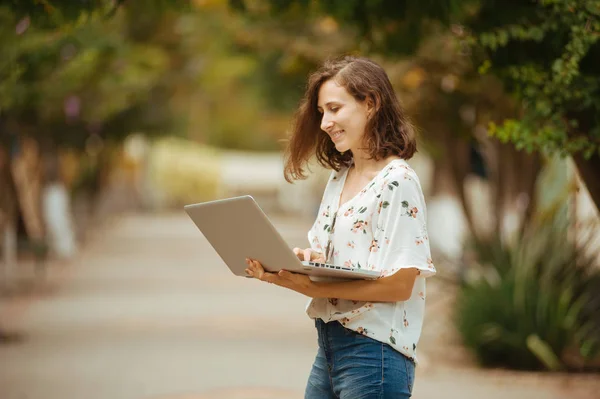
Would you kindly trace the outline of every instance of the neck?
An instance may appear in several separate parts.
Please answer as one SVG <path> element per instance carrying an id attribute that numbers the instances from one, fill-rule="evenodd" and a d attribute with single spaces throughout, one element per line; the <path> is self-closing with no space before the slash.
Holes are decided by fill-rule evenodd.
<path id="1" fill-rule="evenodd" d="M 386 158 L 379 160 L 369 159 L 369 155 L 359 152 L 355 156 L 353 152 L 353 163 L 354 173 L 360 175 L 378 172 L 390 162 L 395 159 L 400 159 L 396 156 L 390 156 Z"/>
<path id="2" fill-rule="evenodd" d="M 353 169 L 354 167 L 356 173 L 361 174 L 376 168 L 377 161 L 368 158 L 364 156 L 354 156 L 353 159 Z"/>

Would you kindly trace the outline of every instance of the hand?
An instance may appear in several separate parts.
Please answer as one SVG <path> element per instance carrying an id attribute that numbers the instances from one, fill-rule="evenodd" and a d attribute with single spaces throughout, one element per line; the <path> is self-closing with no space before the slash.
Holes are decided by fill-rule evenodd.
<path id="1" fill-rule="evenodd" d="M 307 275 L 289 272 L 290 271 L 281 270 L 277 273 L 266 272 L 260 262 L 256 261 L 257 260 L 246 259 L 248 266 L 245 270 L 247 275 L 265 282 L 272 283 L 282 287 L 290 289 L 303 294 L 309 296 L 313 285 L 313 283 Z"/>
<path id="2" fill-rule="evenodd" d="M 321 252 L 314 251 L 310 248 L 305 249 L 297 248 L 297 247 L 292 250 L 298 258 L 302 261 L 304 260 L 322 263 L 325 263 L 326 259 L 324 254 L 320 253 Z"/>

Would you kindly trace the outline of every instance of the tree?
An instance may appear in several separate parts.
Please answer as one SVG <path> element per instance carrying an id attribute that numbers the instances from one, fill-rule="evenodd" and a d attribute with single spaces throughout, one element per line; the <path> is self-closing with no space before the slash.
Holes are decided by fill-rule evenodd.
<path id="1" fill-rule="evenodd" d="M 412 0 L 371 2 L 367 0 L 355 0 L 343 2 L 292 0 L 268 0 L 271 12 L 284 13 L 295 8 L 328 15 L 341 23 L 355 27 L 364 41 L 359 48 L 372 54 L 400 55 L 413 54 L 421 39 L 441 28 L 451 28 L 457 38 L 473 55 L 474 62 L 481 65 L 480 73 L 492 72 L 501 79 L 505 88 L 520 104 L 519 114 L 498 124 L 491 124 L 490 133 L 502 140 L 514 143 L 517 149 L 572 155 L 596 205 L 600 209 L 600 92 L 600 42 L 600 3 L 596 0 L 513 0 L 508 7 L 505 1 L 491 0 L 456 1 L 452 0 L 427 2 Z M 230 1 L 235 8 L 249 10 L 248 1 Z"/>
<path id="2" fill-rule="evenodd" d="M 492 76 L 479 77 L 469 61 L 456 50 L 457 43 L 448 35 L 432 35 L 422 41 L 421 47 L 414 56 L 403 62 L 383 62 L 384 67 L 390 72 L 392 81 L 408 113 L 422 132 L 422 144 L 434 162 L 431 195 L 455 194 L 460 201 L 467 224 L 473 237 L 481 240 L 493 233 L 501 236 L 512 231 L 502 228 L 507 215 L 517 211 L 521 228 L 526 225 L 533 213 L 535 202 L 535 183 L 542 166 L 541 157 L 516 150 L 514 146 L 489 138 L 485 133 L 485 127 L 488 123 L 515 115 L 515 105 L 502 89 L 501 84 Z M 473 203 L 471 183 L 484 180 L 491 193 L 493 200 L 482 208 L 481 203 Z"/>
<path id="3" fill-rule="evenodd" d="M 85 159 L 86 163 L 99 165 L 98 156 L 103 143 L 118 143 L 134 131 L 165 133 L 172 130 L 178 116 L 170 107 L 172 85 L 167 76 L 171 66 L 168 46 L 158 40 L 148 43 L 140 33 L 156 31 L 157 20 L 168 19 L 172 7 L 188 7 L 185 1 L 156 0 L 145 4 L 144 13 L 132 7 L 121 7 L 121 1 L 96 0 L 81 2 L 60 1 L 48 2 L 9 2 L 0 6 L 0 45 L 4 51 L 0 62 L 0 157 L 11 158 L 0 163 L 3 178 L 11 168 L 14 179 L 1 178 L 0 189 L 4 195 L 20 196 L 21 212 L 25 217 L 26 232 L 30 239 L 41 240 L 41 228 L 30 228 L 42 225 L 39 214 L 33 217 L 25 215 L 26 211 L 39 209 L 41 190 L 31 189 L 60 181 L 57 158 L 59 149 L 69 147 L 80 151 L 91 150 L 92 156 Z M 14 202 L 2 200 L 0 206 L 6 223 L 15 224 L 18 210 L 9 205 Z M 16 177 L 18 167 L 26 149 L 30 155 L 26 158 L 35 166 L 35 171 L 26 176 L 22 172 Z M 102 167 L 86 168 L 84 164 L 80 169 L 80 177 L 89 178 L 88 170 L 98 170 Z M 131 24 L 133 14 L 145 16 Z M 30 205 L 24 210 L 24 197 Z"/>
<path id="4" fill-rule="evenodd" d="M 535 180 L 542 164 L 538 157 L 519 152 L 509 145 L 503 145 L 482 135 L 486 123 L 514 115 L 514 106 L 494 77 L 481 78 L 467 56 L 461 51 L 460 44 L 449 33 L 433 24 L 422 26 L 420 31 L 425 37 L 415 38 L 409 35 L 395 48 L 395 56 L 382 55 L 386 40 L 382 40 L 379 44 L 366 45 L 361 40 L 359 31 L 350 29 L 329 16 L 320 14 L 322 10 L 304 14 L 300 8 L 292 6 L 284 11 L 276 10 L 288 26 L 295 17 L 296 24 L 305 25 L 324 23 L 331 28 L 326 31 L 319 31 L 311 41 L 312 53 L 316 54 L 312 69 L 330 54 L 351 53 L 365 53 L 383 65 L 409 114 L 423 133 L 421 143 L 434 160 L 432 195 L 452 194 L 456 196 L 463 208 L 467 224 L 472 235 L 481 239 L 494 232 L 504 233 L 502 222 L 508 214 L 518 210 L 523 226 L 532 214 Z M 483 215 L 481 206 L 472 207 L 471 183 L 473 175 L 484 176 L 496 200 L 487 206 Z M 345 37 L 346 46 L 332 51 L 320 51 L 319 44 L 332 42 L 336 36 Z M 270 15 L 259 9 L 244 11 L 258 19 Z M 519 168 L 528 167 L 527 173 L 522 173 Z M 284 47 L 283 53 L 295 55 Z M 379 31 L 381 25 L 374 25 L 373 29 Z M 306 79 L 306 72 L 302 71 L 302 79 Z M 382 39 L 379 33 L 372 36 Z"/>
<path id="5" fill-rule="evenodd" d="M 572 155 L 580 173 L 598 209 L 600 205 L 600 70 L 600 3 L 596 0 L 541 0 L 536 2 L 522 1 L 517 3 L 515 7 L 503 7 L 496 1 L 482 1 L 476 16 L 465 21 L 473 40 L 482 50 L 482 71 L 488 69 L 501 78 L 508 90 L 521 100 L 522 109 L 518 118 L 508 119 L 498 126 L 492 125 L 491 133 L 503 141 L 514 143 L 518 149 Z"/>
<path id="6" fill-rule="evenodd" d="M 131 132 L 132 125 L 145 130 L 159 130 L 174 122 L 164 113 L 156 113 L 157 109 L 170 109 L 160 92 L 161 80 L 170 65 L 166 49 L 159 43 L 149 44 L 135 38 L 134 26 L 128 23 L 127 16 L 140 11 L 129 8 L 117 8 L 121 2 L 98 0 L 82 2 L 16 2 L 0 7 L 0 17 L 2 21 L 1 43 L 6 55 L 0 62 L 0 110 L 4 125 L 18 126 L 19 130 L 55 145 L 83 147 L 88 133 L 101 133 L 107 138 L 113 137 L 118 141 Z M 144 16 L 136 26 L 141 31 L 142 22 L 146 22 L 146 30 L 153 30 L 154 26 L 147 27 L 149 19 L 155 23 L 170 2 L 156 0 L 146 5 Z M 179 6 L 184 2 L 176 1 L 170 6 Z"/>

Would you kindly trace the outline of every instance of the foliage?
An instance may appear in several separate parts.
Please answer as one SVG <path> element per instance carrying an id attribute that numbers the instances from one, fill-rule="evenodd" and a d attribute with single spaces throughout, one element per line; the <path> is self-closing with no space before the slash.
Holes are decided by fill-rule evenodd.
<path id="1" fill-rule="evenodd" d="M 211 145 L 236 149 L 277 150 L 289 122 L 289 113 L 296 105 L 308 70 L 315 64 L 306 53 L 318 54 L 332 47 L 311 45 L 319 31 L 319 24 L 300 24 L 297 18 L 268 22 L 248 20 L 230 13 L 224 0 L 190 2 L 155 0 L 150 2 L 130 2 L 115 5 L 112 1 L 90 1 L 85 7 L 69 2 L 52 2 L 52 10 L 27 2 L 0 7 L 0 15 L 4 15 L 0 43 L 10 56 L 0 60 L 0 107 L 3 135 L 28 134 L 53 145 L 83 148 L 92 136 L 101 136 L 103 140 L 119 141 L 133 132 L 155 133 L 160 134 L 187 130 L 193 139 Z M 51 16 L 54 24 L 44 23 Z"/>
<path id="2" fill-rule="evenodd" d="M 460 54 L 459 43 L 448 34 L 432 34 L 429 38 L 423 39 L 419 51 L 411 58 L 401 62 L 383 60 L 382 64 L 390 75 L 391 80 L 409 115 L 422 132 L 420 145 L 432 159 L 434 164 L 432 188 L 428 194 L 434 196 L 450 192 L 456 195 L 462 206 L 470 234 L 479 235 L 504 229 L 505 216 L 519 206 L 520 223 L 526 223 L 531 208 L 535 180 L 540 167 L 539 157 L 515 150 L 514 146 L 501 143 L 487 136 L 485 127 L 491 122 L 517 115 L 515 102 L 504 91 L 500 82 L 492 76 L 480 76 L 467 57 Z M 472 190 L 466 182 L 474 175 L 486 180 L 486 184 L 494 194 L 494 198 L 486 202 L 485 206 L 472 200 Z"/>
<path id="3" fill-rule="evenodd" d="M 463 183 L 475 168 L 476 157 L 470 154 L 486 152 L 482 160 L 486 165 L 477 167 L 476 173 L 488 177 L 493 190 L 500 199 L 490 204 L 488 220 L 496 220 L 499 227 L 505 210 L 512 206 L 517 195 L 530 198 L 531 183 L 538 170 L 537 157 L 515 151 L 486 137 L 485 127 L 490 122 L 517 115 L 516 106 L 493 76 L 480 76 L 474 67 L 464 45 L 438 24 L 430 22 L 457 5 L 452 2 L 439 2 L 436 7 L 420 8 L 415 2 L 407 1 L 399 2 L 387 8 L 381 6 L 380 2 L 320 2 L 281 1 L 268 3 L 272 9 L 262 8 L 247 9 L 244 14 L 255 19 L 268 19 L 272 13 L 288 21 L 306 20 L 305 25 L 314 24 L 321 29 L 315 29 L 310 36 L 313 50 L 323 43 L 331 43 L 340 36 L 345 37 L 345 44 L 332 47 L 333 51 L 320 51 L 320 59 L 306 50 L 299 54 L 294 51 L 294 41 L 282 49 L 287 57 L 293 59 L 304 57 L 318 64 L 326 56 L 348 53 L 367 54 L 385 68 L 408 113 L 422 132 L 420 144 L 434 158 L 435 166 L 433 191 L 432 195 L 450 191 L 459 195 L 471 231 L 476 235 L 477 225 L 472 215 L 480 210 L 470 209 Z M 396 31 L 382 29 L 385 18 L 401 18 L 403 6 L 417 17 L 413 22 L 421 21 L 420 29 L 401 36 L 407 46 L 401 43 L 392 44 Z M 355 17 L 382 23 L 367 25 L 377 33 L 366 38 L 354 27 Z M 520 173 L 513 166 L 528 167 L 531 173 Z M 411 53 L 411 58 L 398 59 L 398 55 Z M 360 7 L 368 7 L 369 13 L 360 13 Z M 377 38 L 388 33 L 391 40 Z"/>
<path id="4" fill-rule="evenodd" d="M 515 144 L 517 149 L 531 152 L 571 154 L 576 162 L 580 173 L 596 205 L 600 208 L 600 183 L 597 172 L 600 162 L 600 71 L 597 67 L 600 63 L 600 6 L 598 0 L 516 0 L 508 3 L 497 0 L 477 0 L 428 2 L 409 0 L 395 2 L 358 0 L 344 2 L 291 0 L 265 0 L 270 6 L 270 12 L 278 14 L 296 10 L 306 11 L 313 18 L 317 15 L 330 18 L 341 27 L 354 29 L 356 44 L 354 51 L 372 57 L 380 54 L 389 61 L 399 56 L 413 55 L 423 41 L 440 32 L 452 32 L 457 39 L 457 51 L 478 66 L 481 73 L 491 72 L 502 80 L 505 90 L 516 99 L 518 113 L 489 124 L 487 131 L 504 142 Z M 241 0 L 229 1 L 242 10 L 252 2 Z"/>
<path id="5" fill-rule="evenodd" d="M 131 9 L 115 8 L 118 3 L 105 1 L 85 2 L 22 2 L 0 6 L 1 31 L 0 40 L 5 56 L 0 61 L 0 110 L 2 117 L 2 136 L 30 135 L 51 146 L 72 146 L 83 148 L 89 135 L 100 134 L 106 139 L 121 140 L 132 131 L 132 126 L 151 132 L 173 127 L 176 117 L 170 109 L 169 96 L 165 91 L 164 78 L 170 67 L 169 53 L 160 42 L 150 43 L 136 41 L 130 36 L 126 18 Z M 149 13 L 153 6 L 160 7 L 163 2 L 158 0 L 146 7 Z M 112 9 L 115 14 L 107 18 Z M 170 15 L 166 12 L 161 18 Z"/>
<path id="6" fill-rule="evenodd" d="M 331 26 L 321 18 L 311 19 L 290 11 L 276 19 L 264 18 L 264 12 L 259 10 L 251 16 L 231 12 L 225 1 L 210 1 L 198 6 L 198 12 L 181 15 L 177 26 L 182 32 L 182 46 L 189 59 L 188 64 L 195 74 L 194 82 L 198 86 L 191 98 L 192 110 L 189 127 L 190 137 L 207 145 L 233 149 L 260 150 L 281 150 L 280 139 L 284 138 L 290 122 L 290 116 L 303 92 L 307 74 L 322 60 L 325 54 L 347 48 L 349 42 L 335 26 Z"/>
<path id="7" fill-rule="evenodd" d="M 587 369 L 600 353 L 600 301 L 596 294 L 600 288 L 600 271 L 596 266 L 597 259 L 586 254 L 586 244 L 577 247 L 572 240 L 565 239 L 565 232 L 569 227 L 565 210 L 561 207 L 527 228 L 523 234 L 510 243 L 496 237 L 490 241 L 474 243 L 472 248 L 476 258 L 476 265 L 471 265 L 477 278 L 467 279 L 460 289 L 456 311 L 456 323 L 464 342 L 475 354 L 484 366 L 501 366 L 519 369 L 576 370 Z"/>
<path id="8" fill-rule="evenodd" d="M 357 0 L 343 2 L 291 0 L 270 0 L 271 11 L 275 13 L 297 8 L 328 15 L 340 23 L 355 27 L 362 41 L 359 47 L 364 54 L 411 55 L 416 52 L 421 41 L 443 26 L 451 27 L 457 38 L 474 52 L 476 62 L 481 64 L 481 72 L 492 71 L 502 78 L 508 90 L 522 100 L 523 112 L 520 118 L 510 119 L 498 126 L 492 125 L 492 133 L 501 139 L 515 143 L 518 148 L 566 153 L 583 153 L 588 157 L 599 151 L 600 142 L 600 72 L 597 67 L 600 62 L 600 3 L 596 0 L 566 0 L 514 1 L 508 6 L 505 1 L 491 0 L 455 1 L 449 0 L 428 2 L 407 0 L 399 1 L 379 1 Z M 231 2 L 243 9 L 244 1 Z"/>
<path id="9" fill-rule="evenodd" d="M 190 94 L 190 110 L 189 133 L 190 137 L 209 146 L 243 149 L 277 149 L 276 139 L 283 128 L 280 124 L 275 130 L 270 124 L 277 125 L 276 116 L 269 115 L 265 103 L 258 90 L 258 85 L 249 83 L 256 75 L 260 65 L 255 54 L 241 50 L 238 41 L 244 27 L 239 20 L 231 17 L 221 7 L 211 7 L 198 12 L 180 16 L 177 24 L 182 33 L 182 55 L 188 59 L 187 63 L 193 72 L 190 79 L 194 87 Z"/>
<path id="10" fill-rule="evenodd" d="M 47 29 L 56 28 L 73 22 L 92 13 L 97 12 L 107 15 L 115 11 L 122 1 L 92 0 L 81 1 L 61 0 L 44 1 L 28 0 L 12 0 L 5 2 L 5 7 L 11 10 L 17 19 L 27 19 L 36 25 Z"/>
<path id="11" fill-rule="evenodd" d="M 364 0 L 328 1 L 284 0 L 268 0 L 269 12 L 273 15 L 279 15 L 293 11 L 302 10 L 314 15 L 324 14 L 332 17 L 341 24 L 351 24 L 356 30 L 356 37 L 360 42 L 358 46 L 363 52 L 376 53 L 387 53 L 409 55 L 417 50 L 420 38 L 427 36 L 431 31 L 431 21 L 440 21 L 449 23 L 451 16 L 462 15 L 465 11 L 465 4 L 472 4 L 473 0 L 380 0 L 376 1 Z M 230 0 L 231 7 L 248 12 L 252 12 L 251 1 L 247 0 Z"/>
<path id="12" fill-rule="evenodd" d="M 66 0 L 10 0 L 5 2 L 5 7 L 11 10 L 18 19 L 26 18 L 36 25 L 46 29 L 50 29 L 63 28 L 76 21 L 86 18 L 95 13 L 107 18 L 112 17 L 125 2 L 124 0 L 82 0 L 78 1 Z M 145 0 L 144 10 L 148 13 L 161 13 L 172 8 L 184 9 L 189 7 L 189 1 L 185 0 Z"/>
<path id="13" fill-rule="evenodd" d="M 600 44 L 600 3 L 596 0 L 545 0 L 533 2 L 520 2 L 514 7 L 504 7 L 495 1 L 483 1 L 475 18 L 465 21 L 476 41 L 485 52 L 481 71 L 493 71 L 502 78 L 506 86 L 522 100 L 523 112 L 521 118 L 507 120 L 491 129 L 492 134 L 504 141 L 511 141 L 519 148 L 566 154 L 582 153 L 586 158 L 600 153 Z"/>

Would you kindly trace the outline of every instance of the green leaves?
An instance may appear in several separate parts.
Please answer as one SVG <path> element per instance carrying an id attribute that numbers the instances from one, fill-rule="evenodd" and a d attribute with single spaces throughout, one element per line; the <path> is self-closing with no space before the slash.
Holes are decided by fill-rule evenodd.
<path id="1" fill-rule="evenodd" d="M 584 153 L 588 157 L 600 150 L 600 140 L 593 133 L 600 123 L 596 115 L 600 114 L 600 69 L 588 65 L 600 65 L 600 19 L 597 15 L 599 6 L 597 1 L 587 0 L 543 1 L 536 4 L 529 14 L 524 11 L 515 14 L 514 20 L 523 19 L 520 24 L 509 23 L 492 25 L 492 30 L 472 33 L 478 38 L 477 43 L 486 50 L 488 55 L 480 68 L 481 72 L 492 72 L 501 77 L 522 103 L 523 115 L 522 120 L 507 120 L 499 126 L 492 125 L 490 131 L 492 135 L 504 141 L 508 141 L 528 151 L 557 152 L 564 154 Z M 479 15 L 489 16 L 489 3 L 484 1 Z"/>
<path id="2" fill-rule="evenodd" d="M 279 16 L 294 11 L 307 16 L 323 15 L 350 27 L 358 34 L 357 42 L 362 51 L 367 49 L 374 52 L 384 52 L 388 54 L 398 55 L 412 54 L 417 50 L 420 38 L 435 29 L 434 20 L 446 25 L 457 16 L 464 15 L 466 7 L 476 2 L 472 0 L 357 0 L 335 1 L 323 0 L 319 1 L 299 0 L 268 0 L 271 13 Z M 233 8 L 247 12 L 252 4 L 249 0 L 228 0 Z"/>
<path id="3" fill-rule="evenodd" d="M 524 119 L 520 120 L 506 119 L 499 125 L 490 122 L 488 133 L 503 142 L 512 142 L 518 150 L 524 150 L 530 153 L 536 151 L 548 153 L 557 153 L 563 156 L 574 153 L 583 153 L 584 157 L 589 158 L 595 153 L 600 152 L 600 140 L 595 130 L 586 134 L 574 135 L 570 133 L 571 126 L 578 124 L 576 120 L 565 121 L 553 115 L 549 115 L 546 121 Z M 547 107 L 547 104 L 540 103 L 539 108 Z"/>
<path id="4" fill-rule="evenodd" d="M 554 371 L 558 371 L 562 369 L 561 363 L 557 355 L 553 351 L 551 347 L 545 342 L 538 337 L 540 336 L 533 334 L 527 337 L 526 342 L 527 347 L 544 365 L 548 370 Z"/>
<path id="5" fill-rule="evenodd" d="M 495 236 L 488 242 L 475 242 L 472 248 L 477 259 L 476 263 L 470 265 L 474 277 L 464 283 L 460 290 L 456 315 L 457 326 L 465 344 L 472 349 L 483 365 L 508 367 L 520 369 L 545 369 L 549 370 L 578 369 L 600 355 L 600 308 L 597 301 L 597 293 L 600 288 L 600 272 L 597 268 L 595 256 L 591 256 L 591 242 L 585 242 L 578 247 L 563 236 L 569 225 L 562 208 L 556 208 L 534 225 L 528 226 L 524 234 L 509 242 Z M 578 358 L 575 362 L 564 357 L 565 352 L 574 349 Z"/>

